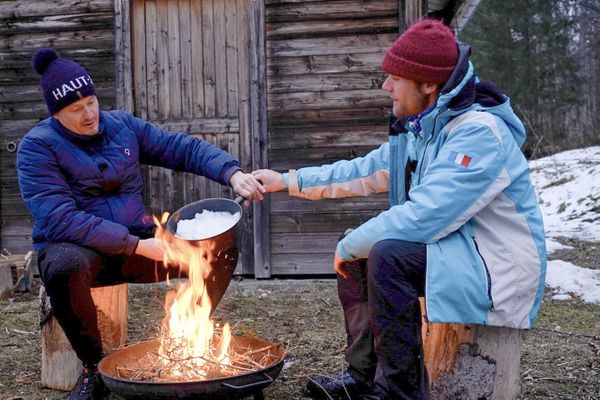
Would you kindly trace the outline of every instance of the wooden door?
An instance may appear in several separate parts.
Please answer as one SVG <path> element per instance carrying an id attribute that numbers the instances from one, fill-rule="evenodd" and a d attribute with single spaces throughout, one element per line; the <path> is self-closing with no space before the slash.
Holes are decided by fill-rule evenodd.
<path id="1" fill-rule="evenodd" d="M 207 140 L 232 154 L 241 161 L 243 170 L 251 171 L 248 138 L 248 19 L 247 0 L 133 0 L 131 4 L 131 94 L 134 114 L 170 131 L 184 132 Z M 234 193 L 228 188 L 199 176 L 156 167 L 147 167 L 145 200 L 152 213 L 172 212 L 186 204 L 201 199 L 213 197 L 233 198 Z M 242 259 L 252 260 L 252 231 L 249 227 L 251 219 L 247 216 L 241 241 Z"/>

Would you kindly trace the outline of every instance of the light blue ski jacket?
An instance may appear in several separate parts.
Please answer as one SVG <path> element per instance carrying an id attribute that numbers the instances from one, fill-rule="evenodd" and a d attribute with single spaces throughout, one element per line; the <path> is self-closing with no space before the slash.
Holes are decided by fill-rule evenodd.
<path id="1" fill-rule="evenodd" d="M 468 58 L 470 49 L 461 43 L 457 66 L 432 110 L 422 118 L 420 135 L 410 131 L 405 121 L 396 121 L 392 126 L 389 141 L 364 157 L 341 161 L 328 165 L 291 170 L 283 176 L 291 195 L 312 200 L 360 196 L 389 191 L 391 207 L 352 231 L 337 246 L 338 255 L 345 260 L 367 258 L 375 242 L 388 239 L 427 243 L 426 310 L 428 321 L 436 322 L 470 323 L 518 328 L 530 328 L 542 301 L 546 266 L 546 251 L 542 218 L 531 181 L 528 164 L 520 149 L 525 140 L 525 128 L 512 110 L 509 100 L 492 83 L 479 81 Z"/>

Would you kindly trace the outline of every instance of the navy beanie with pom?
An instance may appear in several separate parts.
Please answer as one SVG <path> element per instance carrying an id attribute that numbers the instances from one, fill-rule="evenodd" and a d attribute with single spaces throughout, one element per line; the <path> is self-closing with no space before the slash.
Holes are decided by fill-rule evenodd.
<path id="1" fill-rule="evenodd" d="M 49 111 L 52 115 L 72 103 L 82 98 L 96 94 L 94 83 L 84 68 L 75 62 L 65 59 L 59 58 L 57 53 L 51 49 L 42 48 L 36 51 L 32 60 L 33 67 L 37 73 L 41 75 L 40 84 Z"/>

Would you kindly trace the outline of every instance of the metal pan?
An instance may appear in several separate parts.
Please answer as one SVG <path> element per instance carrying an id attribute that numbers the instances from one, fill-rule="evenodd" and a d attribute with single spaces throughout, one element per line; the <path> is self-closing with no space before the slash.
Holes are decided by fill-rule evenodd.
<path id="1" fill-rule="evenodd" d="M 213 198 L 197 201 L 189 204 L 181 208 L 171 215 L 168 220 L 166 225 L 169 232 L 176 238 L 190 242 L 196 242 L 210 239 L 232 230 L 237 224 L 237 223 L 221 232 L 221 233 L 206 237 L 202 237 L 192 240 L 180 238 L 176 235 L 178 222 L 183 219 L 193 219 L 196 213 L 200 213 L 205 210 L 220 212 L 228 212 L 232 214 L 240 212 L 240 221 L 243 216 L 243 209 L 240 204 L 244 201 L 244 197 L 240 196 L 233 200 L 222 198 Z"/>
<path id="2" fill-rule="evenodd" d="M 206 289 L 211 300 L 212 307 L 211 314 L 219 303 L 233 276 L 238 260 L 238 250 L 236 242 L 236 228 L 243 215 L 243 209 L 240 204 L 244 201 L 244 197 L 240 196 L 234 200 L 219 198 L 214 198 L 197 201 L 184 206 L 171 215 L 166 223 L 167 233 L 163 239 L 184 252 L 192 251 L 205 258 L 210 265 L 211 272 L 206 279 L 207 283 Z M 222 232 L 209 237 L 192 240 L 182 238 L 176 235 L 177 223 L 182 219 L 193 219 L 196 213 L 200 213 L 205 210 L 235 213 L 240 213 L 240 219 L 232 226 L 227 228 Z M 180 265 L 182 272 L 188 273 L 186 265 Z"/>

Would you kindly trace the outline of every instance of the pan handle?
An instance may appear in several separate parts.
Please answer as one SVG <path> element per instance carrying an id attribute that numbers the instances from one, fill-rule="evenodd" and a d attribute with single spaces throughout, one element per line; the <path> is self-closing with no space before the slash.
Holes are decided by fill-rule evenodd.
<path id="1" fill-rule="evenodd" d="M 270 376 L 263 372 L 262 374 L 267 380 L 252 383 L 245 385 L 235 385 L 223 382 L 222 385 L 227 387 L 230 388 L 238 390 L 251 388 L 257 386 L 265 384 L 269 384 L 273 382 L 273 378 Z"/>
<path id="2" fill-rule="evenodd" d="M 241 196 L 237 196 L 234 201 L 235 202 L 239 205 L 243 204 L 242 203 L 245 199 L 245 197 L 244 197 L 240 195 Z"/>

